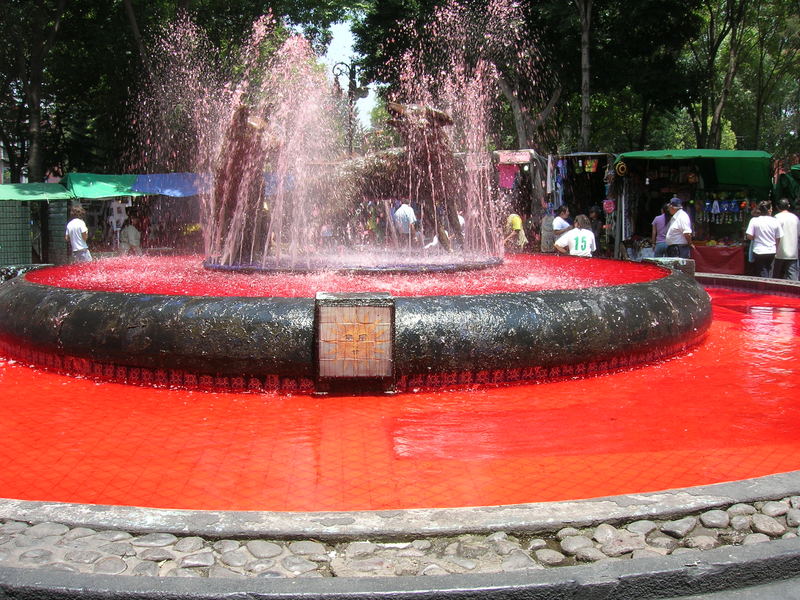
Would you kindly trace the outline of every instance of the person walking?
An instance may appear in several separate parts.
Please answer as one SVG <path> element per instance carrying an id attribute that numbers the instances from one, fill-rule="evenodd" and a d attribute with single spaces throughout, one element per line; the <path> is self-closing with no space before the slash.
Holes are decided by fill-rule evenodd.
<path id="1" fill-rule="evenodd" d="M 85 214 L 85 210 L 81 205 L 77 204 L 71 207 L 70 212 L 72 219 L 67 223 L 65 234 L 65 240 L 70 243 L 72 254 L 72 262 L 88 262 L 92 261 L 92 257 L 88 247 L 88 228 L 84 220 Z"/>
<path id="2" fill-rule="evenodd" d="M 799 272 L 798 265 L 798 237 L 800 233 L 800 219 L 790 211 L 791 205 L 787 198 L 781 198 L 778 202 L 779 213 L 774 217 L 779 221 L 783 230 L 783 234 L 778 245 L 773 268 L 773 278 L 798 281 Z"/>
<path id="3" fill-rule="evenodd" d="M 682 209 L 682 200 L 677 197 L 672 197 L 668 204 L 668 210 L 671 215 L 665 235 L 665 242 L 667 246 L 667 257 L 691 258 L 692 238 L 692 228 L 690 219 L 687 213 Z"/>
<path id="4" fill-rule="evenodd" d="M 661 213 L 654 218 L 652 222 L 651 245 L 654 250 L 654 258 L 667 257 L 667 250 L 666 235 L 667 229 L 671 216 L 668 209 L 670 203 L 666 203 L 662 206 Z"/>
<path id="5" fill-rule="evenodd" d="M 746 231 L 746 238 L 751 241 L 751 247 L 754 258 L 754 268 L 758 277 L 771 277 L 773 264 L 776 254 L 778 245 L 783 234 L 780 222 L 773 216 L 771 203 L 763 201 L 758 204 L 758 216 L 754 217 L 749 221 Z"/>

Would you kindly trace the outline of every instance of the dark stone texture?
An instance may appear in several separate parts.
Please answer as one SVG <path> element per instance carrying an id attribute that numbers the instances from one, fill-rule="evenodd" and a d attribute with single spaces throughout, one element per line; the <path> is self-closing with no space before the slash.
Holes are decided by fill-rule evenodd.
<path id="1" fill-rule="evenodd" d="M 800 548 L 789 539 L 770 544 L 709 551 L 696 560 L 687 560 L 682 556 L 640 559 L 635 561 L 605 561 L 589 565 L 551 569 L 529 569 L 493 574 L 442 575 L 435 577 L 388 577 L 247 580 L 203 579 L 116 577 L 39 570 L 0 568 L 0 597 L 13 599 L 106 600 L 127 598 L 154 599 L 258 598 L 291 600 L 295 598 L 312 598 L 344 600 L 362 598 L 402 600 L 423 598 L 533 600 L 573 598 L 603 598 L 607 600 L 643 600 L 697 595 L 703 599 L 707 593 L 746 591 L 749 587 L 791 580 L 796 587 L 796 576 L 800 569 Z"/>
<path id="2" fill-rule="evenodd" d="M 711 322 L 711 308 L 707 293 L 681 273 L 672 273 L 666 277 L 649 282 L 600 288 L 470 296 L 451 296 L 412 298 L 396 298 L 396 369 L 398 374 L 561 366 L 635 355 L 650 351 L 667 353 L 677 344 L 691 344 L 704 334 Z"/>
<path id="3" fill-rule="evenodd" d="M 39 351 L 58 353 L 119 365 L 155 369 L 179 369 L 197 373 L 232 375 L 277 374 L 291 376 L 313 376 L 312 360 L 314 299 L 262 298 L 234 298 L 129 294 L 75 290 L 34 284 L 22 278 L 15 278 L 3 285 L 0 294 L 0 340 L 31 347 Z M 19 309 L 24 306 L 26 310 L 23 319 Z"/>
<path id="4" fill-rule="evenodd" d="M 675 271 L 662 278 L 648 282 L 599 288 L 465 296 L 403 297 L 395 298 L 395 372 L 397 377 L 456 372 L 530 369 L 521 379 L 546 377 L 550 368 L 576 367 L 602 361 L 607 368 L 670 354 L 700 340 L 711 323 L 711 308 L 708 294 L 691 279 Z M 314 378 L 314 300 L 310 298 L 233 298 L 128 294 L 76 290 L 39 285 L 18 276 L 0 286 L 0 342 L 13 357 L 15 347 L 29 352 L 74 357 L 108 365 L 220 376 Z"/>

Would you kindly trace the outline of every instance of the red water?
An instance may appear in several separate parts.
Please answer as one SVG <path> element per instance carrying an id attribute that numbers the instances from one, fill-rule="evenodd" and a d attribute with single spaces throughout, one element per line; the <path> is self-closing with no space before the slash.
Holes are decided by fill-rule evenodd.
<path id="1" fill-rule="evenodd" d="M 197 256 L 161 257 L 126 257 L 48 268 L 28 273 L 26 277 L 33 282 L 85 290 L 176 295 L 314 297 L 317 291 L 340 292 L 386 291 L 398 296 L 478 294 L 596 287 L 648 281 L 665 276 L 667 271 L 656 266 L 638 263 L 595 259 L 588 263 L 583 259 L 542 255 L 510 255 L 502 266 L 488 270 L 414 275 L 402 274 L 361 275 L 329 273 L 286 274 L 243 274 L 208 271 L 202 267 L 202 258 Z"/>
<path id="2" fill-rule="evenodd" d="M 726 481 L 800 469 L 800 342 L 800 299 L 711 289 L 715 317 L 708 339 L 690 354 L 634 370 L 590 378 L 491 389 L 369 397 L 323 397 L 197 392 L 143 388 L 75 379 L 0 361 L 0 496 L 20 499 L 179 508 L 299 511 L 498 505 L 632 493 Z"/>

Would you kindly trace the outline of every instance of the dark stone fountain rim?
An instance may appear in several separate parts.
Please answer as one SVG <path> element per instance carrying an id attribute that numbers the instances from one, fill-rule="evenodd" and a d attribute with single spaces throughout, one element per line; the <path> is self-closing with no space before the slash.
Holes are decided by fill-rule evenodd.
<path id="1" fill-rule="evenodd" d="M 315 333 L 315 303 L 314 298 L 173 296 L 93 291 L 54 287 L 16 278 L 0 286 L 0 349 L 13 358 L 62 372 L 136 384 L 236 391 L 311 392 L 318 388 Z M 491 385 L 586 375 L 647 363 L 684 350 L 702 341 L 712 319 L 709 295 L 684 273 L 674 272 L 656 280 L 599 288 L 510 292 L 481 295 L 395 297 L 392 387 L 398 391 Z M 19 317 L 18 306 L 31 307 L 24 319 Z"/>

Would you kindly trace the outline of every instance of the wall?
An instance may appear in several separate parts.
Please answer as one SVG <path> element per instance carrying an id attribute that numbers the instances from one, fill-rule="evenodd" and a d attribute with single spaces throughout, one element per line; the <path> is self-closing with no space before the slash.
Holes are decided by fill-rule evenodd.
<path id="1" fill-rule="evenodd" d="M 30 236 L 30 208 L 28 202 L 12 201 L 0 201 L 0 265 L 21 264 L 28 264 L 32 262 L 32 256 Z"/>

